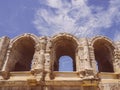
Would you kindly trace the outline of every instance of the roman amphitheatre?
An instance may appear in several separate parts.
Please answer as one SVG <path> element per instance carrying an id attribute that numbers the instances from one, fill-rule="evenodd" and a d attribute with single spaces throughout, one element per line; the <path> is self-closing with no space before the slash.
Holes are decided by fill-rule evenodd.
<path id="1" fill-rule="evenodd" d="M 41 36 L 37 36 L 33 34 L 27 33 L 24 34 L 11 39 L 8 37 L 4 36 L 0 38 L 0 90 L 120 90 L 120 42 L 115 42 L 104 36 L 98 36 L 90 38 L 78 38 L 73 35 L 66 33 L 60 33 L 52 37 Z M 72 59 L 72 65 L 73 71 L 66 72 L 64 71 L 59 71 L 59 58 L 65 55 L 70 56 Z M 96 66 L 97 64 L 98 68 L 97 70 Z"/>

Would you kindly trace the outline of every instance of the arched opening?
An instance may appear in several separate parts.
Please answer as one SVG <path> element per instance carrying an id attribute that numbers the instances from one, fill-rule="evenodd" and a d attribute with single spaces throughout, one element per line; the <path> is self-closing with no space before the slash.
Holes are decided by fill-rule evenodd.
<path id="1" fill-rule="evenodd" d="M 95 59 L 96 59 L 98 66 L 98 71 L 101 72 L 114 72 L 113 66 L 113 62 L 114 56 L 113 54 L 114 48 L 110 42 L 104 39 L 99 39 L 95 41 L 93 46 L 94 48 Z"/>
<path id="2" fill-rule="evenodd" d="M 61 36 L 57 38 L 55 39 L 57 40 L 53 40 L 53 53 L 52 51 L 53 55 L 53 61 L 54 59 L 53 67 L 54 65 L 53 70 L 55 71 L 59 71 L 59 58 L 62 56 L 68 56 L 72 58 L 73 62 L 72 61 L 73 65 L 72 63 L 73 67 L 73 70 L 71 71 L 76 71 L 76 62 L 75 57 L 76 59 L 76 53 L 75 55 L 76 51 L 77 44 L 76 41 L 71 37 Z"/>
<path id="3" fill-rule="evenodd" d="M 11 63 L 10 68 L 9 66 L 10 71 L 29 71 L 31 68 L 31 61 L 32 61 L 35 50 L 34 45 L 35 47 L 35 41 L 30 37 L 22 37 L 20 38 L 13 43 L 9 59 L 10 62 L 8 63 Z"/>
<path id="4" fill-rule="evenodd" d="M 59 71 L 73 71 L 73 61 L 71 57 L 69 56 L 61 56 L 59 59 Z"/>

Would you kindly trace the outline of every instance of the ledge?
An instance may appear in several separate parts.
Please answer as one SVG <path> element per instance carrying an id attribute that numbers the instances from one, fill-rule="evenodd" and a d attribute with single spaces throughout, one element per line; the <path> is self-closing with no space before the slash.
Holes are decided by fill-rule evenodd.
<path id="1" fill-rule="evenodd" d="M 119 79 L 118 76 L 120 74 L 116 73 L 106 72 L 100 72 L 99 74 L 98 72 L 98 77 L 101 79 Z"/>
<path id="2" fill-rule="evenodd" d="M 53 79 L 57 80 L 61 79 L 59 80 L 66 80 L 64 79 L 69 80 L 70 78 L 70 80 L 78 78 L 77 79 L 81 78 L 80 77 L 78 72 L 61 72 L 55 71 L 52 73 Z"/>
<path id="3" fill-rule="evenodd" d="M 25 81 L 23 80 L 27 81 L 26 80 L 34 77 L 31 73 L 30 71 L 24 71 L 20 72 L 10 72 L 10 75 L 8 80 L 22 80 Z"/>
<path id="4" fill-rule="evenodd" d="M 45 81 L 45 84 L 43 85 L 52 86 L 98 86 L 99 81 L 94 79 L 95 80 L 49 80 Z"/>
<path id="5" fill-rule="evenodd" d="M 25 71 L 23 72 L 10 72 L 9 75 L 9 79 L 6 80 L 2 79 L 0 80 L 0 87 L 8 86 L 12 86 L 10 87 L 15 86 L 98 86 L 99 83 L 116 83 L 120 82 L 120 79 L 118 79 L 118 75 L 120 74 L 116 73 L 108 73 L 104 72 L 98 73 L 99 78 L 101 78 L 101 80 L 96 79 L 92 78 L 80 78 L 79 74 L 81 73 L 77 72 L 56 72 L 56 71 L 51 74 L 54 75 L 54 78 L 50 80 L 42 81 L 37 81 L 37 80 L 33 74 L 29 71 Z M 2 78 L 2 76 L 0 77 Z"/>

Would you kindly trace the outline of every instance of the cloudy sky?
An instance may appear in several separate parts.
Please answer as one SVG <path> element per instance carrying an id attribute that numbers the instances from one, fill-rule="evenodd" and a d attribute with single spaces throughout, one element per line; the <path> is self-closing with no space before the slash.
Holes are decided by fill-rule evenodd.
<path id="1" fill-rule="evenodd" d="M 0 37 L 5 36 L 12 38 L 18 35 L 25 33 L 34 33 L 35 35 L 42 36 L 52 36 L 58 33 L 63 32 L 71 33 L 77 37 L 93 37 L 97 35 L 103 35 L 108 37 L 112 39 L 113 40 L 120 40 L 120 0 L 0 0 Z M 70 64 L 72 67 L 72 62 L 70 57 L 60 57 L 62 58 L 60 62 L 61 64 L 60 71 L 64 70 L 67 71 L 72 70 L 72 68 L 69 68 Z M 63 68 L 62 67 L 66 66 L 69 65 L 68 67 Z M 69 58 L 70 62 L 66 61 L 66 59 L 68 60 Z"/>
<path id="2" fill-rule="evenodd" d="M 27 33 L 33 33 L 39 36 L 43 35 L 48 36 L 52 36 L 58 33 L 63 32 L 67 32 L 73 34 L 78 37 L 92 37 L 96 35 L 103 35 L 113 39 L 114 40 L 120 40 L 120 0 L 0 0 L 0 37 L 5 35 L 6 36 L 10 36 L 8 37 L 12 38 L 20 34 Z"/>

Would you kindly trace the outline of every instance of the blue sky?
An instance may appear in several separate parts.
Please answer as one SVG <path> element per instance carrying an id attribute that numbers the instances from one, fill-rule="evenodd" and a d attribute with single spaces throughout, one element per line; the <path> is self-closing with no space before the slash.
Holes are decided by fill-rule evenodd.
<path id="1" fill-rule="evenodd" d="M 52 36 L 60 32 L 67 32 L 73 34 L 78 37 L 92 37 L 96 35 L 104 35 L 115 40 L 119 40 L 120 38 L 120 0 L 0 0 L 0 36 L 7 36 L 11 38 L 12 38 L 20 34 L 27 33 L 33 33 L 39 36 L 43 35 L 48 36 Z"/>
<path id="2" fill-rule="evenodd" d="M 73 61 L 71 57 L 67 56 L 61 56 L 59 60 L 59 71 L 73 71 Z"/>
<path id="3" fill-rule="evenodd" d="M 32 33 L 39 36 L 52 36 L 56 34 L 61 32 L 65 32 L 70 33 L 78 37 L 93 37 L 97 35 L 103 35 L 108 37 L 112 39 L 113 40 L 120 40 L 120 0 L 0 0 L 0 37 L 5 36 L 12 38 L 18 35 L 25 33 Z M 64 58 L 62 59 L 64 63 L 60 65 L 63 67 L 66 66 L 72 62 L 66 62 L 66 57 Z M 70 70 L 69 66 L 64 70 Z M 70 57 L 67 57 L 67 59 L 71 60 L 70 59 Z M 62 70 L 61 66 L 59 70 Z"/>
<path id="4" fill-rule="evenodd" d="M 12 38 L 20 34 L 27 33 L 33 33 L 39 36 L 43 35 L 48 36 L 52 36 L 60 32 L 67 32 L 73 34 L 78 37 L 92 37 L 96 35 L 104 35 L 115 40 L 120 40 L 120 0 L 0 0 L 0 36 L 8 36 Z"/>

